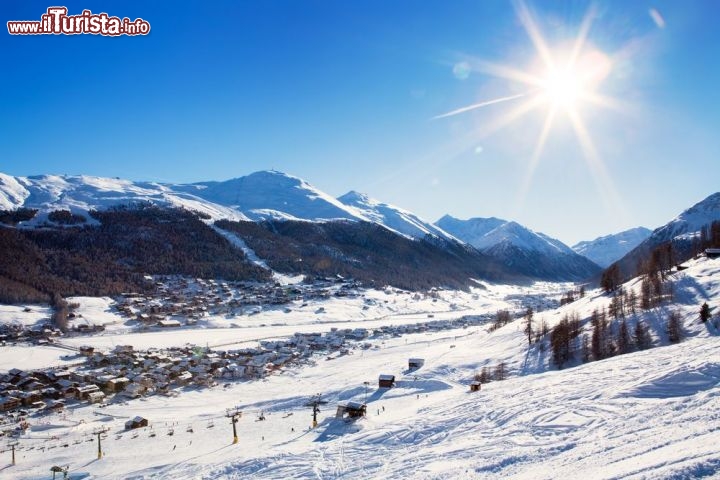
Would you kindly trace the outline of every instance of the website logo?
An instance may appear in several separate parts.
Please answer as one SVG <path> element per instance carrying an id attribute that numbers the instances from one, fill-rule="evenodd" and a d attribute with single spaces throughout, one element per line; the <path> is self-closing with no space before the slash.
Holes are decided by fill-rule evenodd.
<path id="1" fill-rule="evenodd" d="M 130 36 L 141 35 L 147 35 L 150 31 L 150 23 L 140 18 L 133 20 L 111 16 L 106 13 L 93 14 L 88 8 L 78 15 L 68 15 L 67 7 L 49 7 L 46 13 L 42 15 L 39 21 L 7 21 L 8 32 L 12 35 L 64 35 L 87 34 L 110 36 L 117 36 L 126 35 Z"/>

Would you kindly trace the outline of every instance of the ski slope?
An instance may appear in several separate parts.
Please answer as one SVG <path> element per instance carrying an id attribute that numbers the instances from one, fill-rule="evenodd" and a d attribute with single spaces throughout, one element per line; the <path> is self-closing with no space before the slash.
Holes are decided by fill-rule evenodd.
<path id="1" fill-rule="evenodd" d="M 683 342 L 597 361 L 559 371 L 550 365 L 549 351 L 528 347 L 520 319 L 490 333 L 485 326 L 369 340 L 373 347 L 329 360 L 319 355 L 313 364 L 292 368 L 261 380 L 219 385 L 210 389 L 182 391 L 178 396 L 154 396 L 102 408 L 83 406 L 36 423 L 22 439 L 17 466 L 0 465 L 3 478 L 32 479 L 46 476 L 51 465 L 69 465 L 72 478 L 132 479 L 357 478 L 496 478 L 541 479 L 564 478 L 720 478 L 720 352 L 716 325 L 700 323 L 696 316 L 701 302 L 713 303 L 720 293 L 720 261 L 701 259 L 688 263 L 688 269 L 674 274 L 677 304 L 637 314 L 649 325 L 655 344 L 667 344 L 661 321 L 671 307 L 682 315 L 686 338 Z M 610 298 L 595 291 L 571 304 L 536 314 L 552 325 L 572 310 L 585 319 L 593 309 L 605 307 Z M 478 369 L 503 361 L 507 364 L 509 379 L 484 385 L 480 392 L 469 393 L 469 384 Z M 352 423 L 333 418 L 338 401 L 367 401 L 368 416 Z M 319 392 L 328 403 L 322 406 L 317 429 L 310 429 L 311 410 L 304 404 Z M 232 445 L 232 431 L 225 409 L 237 407 L 244 412 L 237 425 L 240 443 Z M 91 433 L 101 426 L 109 429 L 102 445 L 106 456 L 98 461 Z M 152 427 L 124 432 L 123 423 L 137 414 L 148 418 Z M 377 388 L 379 374 L 394 374 L 398 381 L 394 389 Z M 423 368 L 407 371 L 407 360 L 413 356 L 425 359 Z M 528 299 L 538 292 L 526 289 Z"/>

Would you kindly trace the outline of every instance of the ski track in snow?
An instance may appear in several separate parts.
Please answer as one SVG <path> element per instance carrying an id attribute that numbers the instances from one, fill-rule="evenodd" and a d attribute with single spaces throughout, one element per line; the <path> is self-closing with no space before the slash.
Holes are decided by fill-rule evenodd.
<path id="1" fill-rule="evenodd" d="M 21 442 L 18 466 L 0 466 L 1 478 L 34 479 L 46 476 L 49 465 L 70 465 L 80 479 L 244 479 L 248 478 L 361 479 L 371 478 L 454 479 L 545 479 L 568 478 L 597 479 L 661 479 L 720 478 L 720 366 L 719 331 L 696 320 L 698 307 L 704 298 L 716 299 L 720 293 L 720 261 L 700 260 L 674 276 L 682 293 L 673 309 L 680 311 L 688 338 L 679 344 L 650 349 L 558 371 L 549 367 L 549 353 L 528 350 L 520 319 L 490 334 L 482 327 L 371 340 L 376 347 L 329 360 L 319 355 L 313 364 L 293 368 L 258 381 L 248 381 L 201 391 L 188 389 L 176 397 L 155 396 L 102 408 L 76 407 L 65 421 L 56 415 L 36 424 Z M 553 326 L 566 312 L 578 311 L 585 319 L 593 309 L 607 305 L 609 298 L 591 290 L 586 297 L 564 307 L 535 314 Z M 481 392 L 469 393 L 468 384 L 480 367 L 506 361 L 510 379 L 483 385 Z M 333 417 L 338 401 L 365 399 L 364 381 L 368 381 L 368 416 L 351 424 Z M 663 340 L 662 320 L 669 309 L 662 307 L 642 314 L 656 342 Z M 88 433 L 102 424 L 112 429 L 103 444 L 107 455 L 101 460 L 94 460 L 95 443 L 87 442 Z M 149 437 L 149 429 L 141 429 L 137 437 L 123 430 L 124 419 L 137 415 L 149 417 L 156 437 Z M 240 405 L 244 414 L 238 423 L 239 445 L 230 445 L 230 425 L 223 413 L 232 405 Z M 329 403 L 321 407 L 319 427 L 309 431 L 311 416 L 305 402 L 317 392 Z M 399 381 L 393 389 L 377 389 L 377 374 L 394 373 Z M 407 358 L 424 357 L 426 365 L 415 371 L 407 371 Z M 102 312 L 105 300 L 83 304 Z M 523 289 L 529 297 L 548 287 Z M 259 411 L 265 412 L 266 420 L 257 421 Z M 489 294 L 505 287 L 491 286 Z M 166 434 L 174 422 L 174 436 Z M 206 428 L 212 418 L 215 428 Z M 185 431 L 192 424 L 195 433 Z"/>

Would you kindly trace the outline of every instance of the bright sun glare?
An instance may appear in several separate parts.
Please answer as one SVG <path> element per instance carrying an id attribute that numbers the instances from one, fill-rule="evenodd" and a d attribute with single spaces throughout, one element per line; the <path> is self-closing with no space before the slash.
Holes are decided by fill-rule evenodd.
<path id="1" fill-rule="evenodd" d="M 545 66 L 545 74 L 538 77 L 538 88 L 540 93 L 552 108 L 559 108 L 567 110 L 575 110 L 582 102 L 602 103 L 597 93 L 597 89 L 610 72 L 611 68 L 611 61 L 608 56 L 598 50 L 590 50 L 581 54 L 576 53 L 565 63 L 557 65 L 555 61 Z M 559 56 L 553 52 L 547 52 L 553 57 Z"/>
<path id="2" fill-rule="evenodd" d="M 436 119 L 448 117 L 502 102 L 517 102 L 516 106 L 484 127 L 479 135 L 486 136 L 543 105 L 547 112 L 521 188 L 520 199 L 524 199 L 550 132 L 558 114 L 562 114 L 569 120 L 589 168 L 592 172 L 602 196 L 617 209 L 620 205 L 619 200 L 585 123 L 580 114 L 580 106 L 596 106 L 624 110 L 618 101 L 600 94 L 601 85 L 611 72 L 613 65 L 611 57 L 590 45 L 587 40 L 595 12 L 592 7 L 584 17 L 576 37 L 569 46 L 550 48 L 525 4 L 517 3 L 517 14 L 536 50 L 538 57 L 536 68 L 523 70 L 506 65 L 499 65 L 476 59 L 470 64 L 472 68 L 526 87 L 525 92 L 472 104 L 435 117 Z"/>
<path id="3" fill-rule="evenodd" d="M 546 98 L 554 107 L 573 108 L 583 88 L 581 78 L 577 72 L 572 69 L 556 69 L 549 72 L 543 80 L 542 85 L 543 92 Z"/>

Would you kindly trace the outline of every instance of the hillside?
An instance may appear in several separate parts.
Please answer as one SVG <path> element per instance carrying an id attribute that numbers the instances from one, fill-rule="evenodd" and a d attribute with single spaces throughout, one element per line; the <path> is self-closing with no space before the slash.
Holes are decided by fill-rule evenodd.
<path id="1" fill-rule="evenodd" d="M 197 277 L 213 278 L 217 277 L 233 280 L 270 280 L 270 273 L 248 262 L 242 252 L 208 226 L 194 214 L 181 210 L 145 206 L 131 209 L 122 208 L 91 212 L 92 225 L 57 228 L 27 229 L 0 228 L 0 248 L 4 253 L 0 262 L 0 302 L 46 301 L 53 292 L 63 296 L 78 295 L 106 295 L 129 291 L 143 291 L 149 288 L 143 277 L 147 274 L 179 274 Z"/>
<path id="2" fill-rule="evenodd" d="M 340 275 L 356 279 L 368 286 L 380 287 L 387 285 L 413 290 L 441 287 L 466 289 L 477 283 L 472 279 L 484 279 L 496 281 L 524 281 L 525 277 L 498 264 L 492 259 L 475 250 L 455 241 L 441 240 L 433 237 L 423 240 L 411 240 L 374 223 L 362 222 L 335 222 L 315 223 L 294 221 L 242 222 L 219 221 L 215 225 L 238 236 L 275 271 L 288 274 L 302 274 L 310 278 Z"/>
<path id="3" fill-rule="evenodd" d="M 701 239 L 701 230 L 709 227 L 714 222 L 720 221 L 720 192 L 711 195 L 681 213 L 666 224 L 654 230 L 650 236 L 636 247 L 616 262 L 624 278 L 628 278 L 636 274 L 638 265 L 647 260 L 655 248 L 671 242 L 675 261 L 680 262 L 688 258 L 693 254 L 697 244 Z"/>

